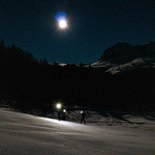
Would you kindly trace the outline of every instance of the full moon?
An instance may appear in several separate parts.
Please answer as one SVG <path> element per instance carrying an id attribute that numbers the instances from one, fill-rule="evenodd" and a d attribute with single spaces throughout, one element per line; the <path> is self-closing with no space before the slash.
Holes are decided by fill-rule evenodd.
<path id="1" fill-rule="evenodd" d="M 59 29 L 64 30 L 68 28 L 68 21 L 67 14 L 64 12 L 57 12 L 55 18 L 57 22 L 57 25 Z"/>
<path id="2" fill-rule="evenodd" d="M 58 26 L 60 29 L 64 29 L 68 28 L 68 24 L 67 19 L 62 19 L 64 18 L 58 20 Z"/>

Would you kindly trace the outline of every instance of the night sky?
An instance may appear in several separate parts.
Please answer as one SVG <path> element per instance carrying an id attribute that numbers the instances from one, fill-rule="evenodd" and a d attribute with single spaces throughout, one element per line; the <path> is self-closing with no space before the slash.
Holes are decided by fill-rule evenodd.
<path id="1" fill-rule="evenodd" d="M 155 0 L 0 0 L 0 38 L 3 38 L 7 44 L 14 44 L 31 53 L 38 58 L 46 58 L 52 62 L 75 63 L 91 63 L 96 61 L 103 54 L 104 50 L 118 42 L 128 42 L 132 44 L 143 44 L 149 41 L 155 41 Z M 66 13 L 69 20 L 69 28 L 64 31 L 59 30 L 56 23 L 55 16 L 58 11 L 62 11 Z"/>

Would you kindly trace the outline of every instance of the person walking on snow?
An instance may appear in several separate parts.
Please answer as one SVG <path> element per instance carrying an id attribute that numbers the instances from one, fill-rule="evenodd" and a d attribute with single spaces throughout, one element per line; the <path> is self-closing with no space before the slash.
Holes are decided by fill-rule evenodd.
<path id="1" fill-rule="evenodd" d="M 86 124 L 86 123 L 85 119 L 86 115 L 85 111 L 81 111 L 81 125 L 82 123 Z"/>

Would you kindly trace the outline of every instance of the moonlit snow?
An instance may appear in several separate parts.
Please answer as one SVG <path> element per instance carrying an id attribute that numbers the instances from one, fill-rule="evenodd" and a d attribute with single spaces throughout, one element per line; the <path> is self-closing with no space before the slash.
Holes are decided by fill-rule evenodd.
<path id="1" fill-rule="evenodd" d="M 119 126 L 106 126 L 104 125 L 100 126 L 96 126 L 91 124 L 83 125 L 76 123 L 64 121 L 59 121 L 52 119 L 40 117 L 33 116 L 31 115 L 8 111 L 9 110 L 0 109 L 0 155 L 20 155 L 18 154 L 27 155 L 155 155 L 155 132 L 152 130 L 135 129 Z"/>

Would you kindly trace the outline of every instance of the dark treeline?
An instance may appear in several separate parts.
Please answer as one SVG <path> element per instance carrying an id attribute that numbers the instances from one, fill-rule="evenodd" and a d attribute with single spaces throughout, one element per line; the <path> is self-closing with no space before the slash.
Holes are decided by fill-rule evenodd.
<path id="1" fill-rule="evenodd" d="M 115 75 L 112 75 L 104 72 L 104 68 L 96 69 L 91 67 L 87 67 L 72 65 L 67 65 L 63 67 L 57 64 L 51 65 L 47 63 L 46 59 L 39 61 L 35 59 L 32 55 L 25 52 L 21 49 L 15 46 L 6 47 L 3 41 L 0 42 L 0 99 L 3 100 L 9 101 L 10 106 L 17 108 L 21 110 L 27 110 L 38 109 L 45 113 L 49 112 L 51 110 L 54 103 L 59 100 L 63 102 L 67 106 L 75 105 L 86 106 L 98 110 L 112 109 L 129 110 L 140 110 L 155 111 L 155 69 L 151 68 L 144 69 L 140 68 L 133 71 L 128 72 Z"/>

